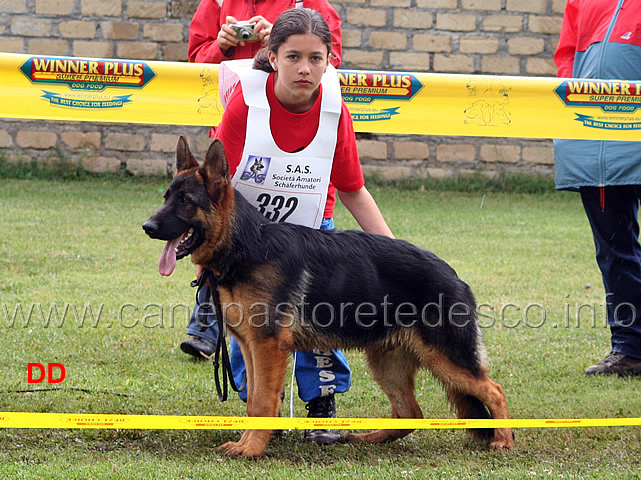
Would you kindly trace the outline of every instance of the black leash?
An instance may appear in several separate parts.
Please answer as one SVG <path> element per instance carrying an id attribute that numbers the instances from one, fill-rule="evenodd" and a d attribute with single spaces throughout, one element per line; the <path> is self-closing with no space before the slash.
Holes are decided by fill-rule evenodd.
<path id="1" fill-rule="evenodd" d="M 238 388 L 234 380 L 225 339 L 226 333 L 219 294 L 217 288 L 219 281 L 219 277 L 214 274 L 210 269 L 205 269 L 199 278 L 192 283 L 192 286 L 197 286 L 196 299 L 196 304 L 200 305 L 198 300 L 200 289 L 206 284 L 208 284 L 211 292 L 211 303 L 214 305 L 218 330 L 218 334 L 214 359 L 213 364 L 215 368 L 215 377 L 217 393 L 220 401 L 225 402 L 228 397 L 228 385 L 233 391 L 238 392 L 245 389 L 246 377 Z M 219 373 L 219 369 L 222 365 L 222 390 Z"/>

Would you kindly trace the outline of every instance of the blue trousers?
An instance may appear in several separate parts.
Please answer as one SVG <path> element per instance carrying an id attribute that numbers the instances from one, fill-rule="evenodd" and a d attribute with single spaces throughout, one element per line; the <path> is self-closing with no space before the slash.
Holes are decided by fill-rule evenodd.
<path id="1" fill-rule="evenodd" d="M 298 386 L 298 393 L 301 400 L 307 402 L 315 398 L 335 393 L 344 393 L 351 387 L 351 370 L 343 353 L 339 350 L 323 351 L 315 350 L 308 352 L 297 352 L 294 368 L 294 372 Z M 187 334 L 205 339 L 216 345 L 219 332 L 213 307 L 210 303 L 208 288 L 202 288 L 199 293 L 199 297 L 188 327 Z M 245 377 L 245 365 L 240 348 L 235 339 L 231 338 L 230 344 L 231 348 L 230 361 L 235 382 L 239 387 Z M 334 228 L 333 218 L 325 218 L 322 223 L 320 229 L 325 230 L 330 230 Z M 247 401 L 247 387 L 238 394 L 243 401 Z"/>
<path id="2" fill-rule="evenodd" d="M 585 211 L 592 229 L 596 251 L 596 260 L 602 274 L 606 296 L 608 320 L 611 331 L 612 352 L 625 354 L 634 358 L 641 358 L 641 246 L 639 242 L 639 232 L 638 211 L 641 198 L 641 186 L 607 186 L 602 191 L 600 187 L 581 187 L 580 192 Z"/>

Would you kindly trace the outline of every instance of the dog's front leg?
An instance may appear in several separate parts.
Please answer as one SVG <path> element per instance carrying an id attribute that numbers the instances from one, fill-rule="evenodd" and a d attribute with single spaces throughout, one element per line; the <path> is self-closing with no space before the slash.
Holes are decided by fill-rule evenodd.
<path id="1" fill-rule="evenodd" d="M 244 358 L 246 358 L 248 398 L 247 416 L 260 417 L 278 417 L 281 401 L 281 392 L 283 387 L 289 353 L 288 351 L 284 351 L 276 337 L 254 341 L 252 345 L 240 343 Z M 262 455 L 271 436 L 272 430 L 247 430 L 242 436 L 239 442 L 227 442 L 217 449 L 227 456 L 243 456 L 254 457 Z"/>

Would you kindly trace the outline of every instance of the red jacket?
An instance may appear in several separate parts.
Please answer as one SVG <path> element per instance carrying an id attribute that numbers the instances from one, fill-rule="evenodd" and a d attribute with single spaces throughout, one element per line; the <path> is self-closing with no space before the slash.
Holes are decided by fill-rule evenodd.
<path id="1" fill-rule="evenodd" d="M 225 60 L 253 58 L 262 46 L 261 42 L 246 43 L 244 47 L 238 46 L 231 50 L 231 56 L 227 57 L 223 54 L 218 45 L 217 36 L 227 16 L 233 16 L 239 21 L 247 20 L 256 15 L 260 15 L 273 24 L 280 14 L 284 11 L 295 6 L 295 0 L 202 0 L 192 20 L 189 32 L 189 42 L 188 53 L 190 62 L 207 63 L 220 63 Z M 331 63 L 336 67 L 340 66 L 342 52 L 341 19 L 337 13 L 327 0 L 303 0 L 303 6 L 318 11 L 326 20 L 332 34 L 333 54 L 330 59 Z"/>
<path id="2" fill-rule="evenodd" d="M 568 0 L 564 13 L 560 40 L 554 56 L 555 62 L 558 68 L 558 76 L 566 78 L 597 78 L 589 68 L 574 71 L 575 57 L 584 55 L 592 45 L 606 41 L 611 44 L 617 44 L 622 47 L 630 48 L 635 51 L 637 47 L 641 47 L 641 0 Z M 606 58 L 607 68 L 612 70 L 612 64 L 624 67 L 626 58 Z M 613 72 L 614 77 L 609 77 L 607 71 L 593 72 L 601 78 L 618 78 L 633 79 L 628 76 L 618 76 L 628 72 Z M 634 65 L 637 71 L 641 71 L 638 65 Z"/>

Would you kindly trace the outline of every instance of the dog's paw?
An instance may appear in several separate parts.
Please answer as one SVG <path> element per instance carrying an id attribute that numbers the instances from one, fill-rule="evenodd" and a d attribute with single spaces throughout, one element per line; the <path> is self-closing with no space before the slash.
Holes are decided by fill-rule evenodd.
<path id="1" fill-rule="evenodd" d="M 237 456 L 242 455 L 242 448 L 239 446 L 239 442 L 228 442 L 218 447 L 217 451 L 221 453 L 225 456 Z"/>
<path id="2" fill-rule="evenodd" d="M 337 443 L 362 443 L 362 439 L 360 438 L 358 434 L 348 433 L 345 434 L 340 436 Z"/>
<path id="3" fill-rule="evenodd" d="M 493 450 L 511 450 L 514 446 L 514 432 L 510 429 L 495 429 L 494 434 L 494 441 L 490 443 L 489 447 Z"/>
<path id="4" fill-rule="evenodd" d="M 245 444 L 240 443 L 242 442 L 228 442 L 218 447 L 217 451 L 221 452 L 224 456 L 228 457 L 232 457 L 243 456 L 252 458 L 262 456 L 264 452 L 264 448 L 251 448 L 251 445 Z"/>
<path id="5" fill-rule="evenodd" d="M 490 443 L 490 445 L 489 446 L 491 450 L 511 450 L 513 447 L 513 442 L 509 441 L 497 441 Z"/>

